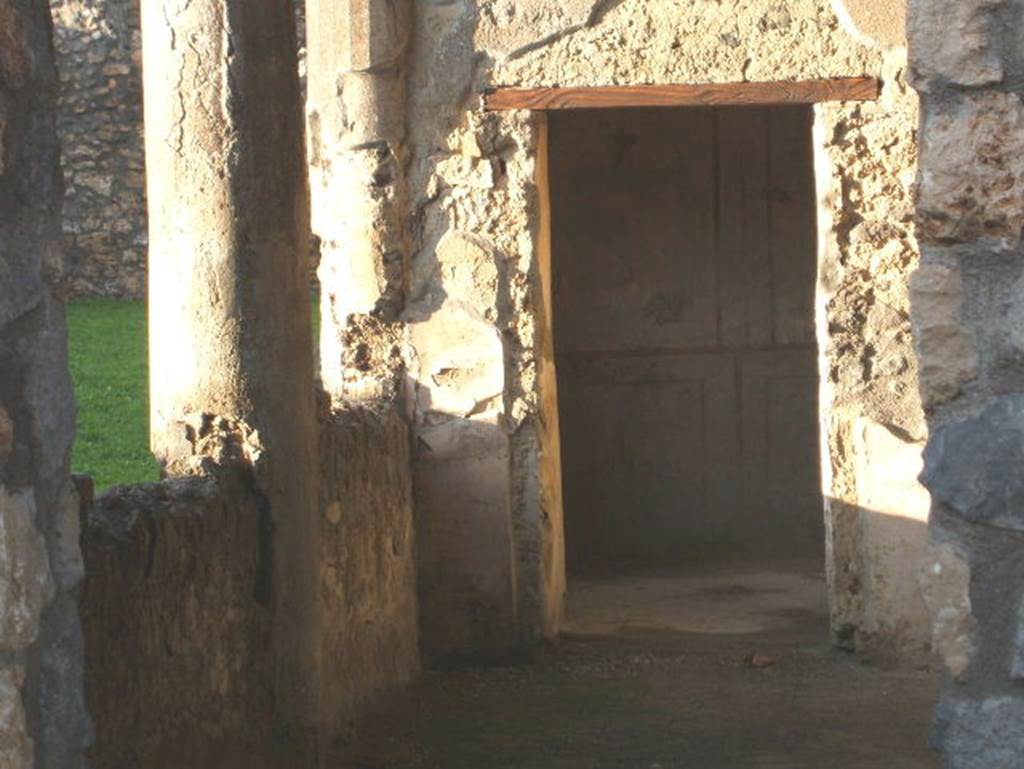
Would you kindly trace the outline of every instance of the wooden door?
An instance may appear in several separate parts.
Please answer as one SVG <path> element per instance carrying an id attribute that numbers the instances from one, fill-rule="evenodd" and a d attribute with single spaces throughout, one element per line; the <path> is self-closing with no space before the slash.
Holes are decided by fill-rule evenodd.
<path id="1" fill-rule="evenodd" d="M 670 558 L 692 544 L 806 536 L 820 530 L 822 517 L 818 457 L 816 356 L 813 317 L 816 271 L 816 233 L 809 107 L 755 108 L 739 107 L 579 112 L 551 116 L 550 156 L 556 352 L 559 381 L 567 535 L 570 558 Z"/>

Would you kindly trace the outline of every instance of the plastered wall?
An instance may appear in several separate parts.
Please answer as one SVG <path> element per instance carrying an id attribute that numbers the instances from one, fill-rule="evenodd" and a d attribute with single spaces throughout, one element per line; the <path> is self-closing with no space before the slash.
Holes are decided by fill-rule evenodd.
<path id="1" fill-rule="evenodd" d="M 480 648 L 494 622 L 503 623 L 499 638 L 527 640 L 555 631 L 554 620 L 564 587 L 563 567 L 544 544 L 557 541 L 562 514 L 537 480 L 537 468 L 558 459 L 540 437 L 554 418 L 543 375 L 547 338 L 544 293 L 545 253 L 541 117 L 526 112 L 488 113 L 481 109 L 480 92 L 495 86 L 568 86 L 757 81 L 870 75 L 883 80 L 882 97 L 874 104 L 825 104 L 814 108 L 819 234 L 816 318 L 820 381 L 822 469 L 833 628 L 837 640 L 898 657 L 921 652 L 927 641 L 925 613 L 911 563 L 923 553 L 928 501 L 914 477 L 926 431 L 916 385 L 917 372 L 909 324 L 908 279 L 917 262 L 912 196 L 916 159 L 917 95 L 906 85 L 906 51 L 893 27 L 873 38 L 862 8 L 841 8 L 816 0 L 780 4 L 629 0 L 611 3 L 416 2 L 404 145 L 408 153 L 409 299 L 403 314 L 415 415 L 417 468 L 429 468 L 417 485 L 417 518 L 445 548 L 433 557 L 430 533 L 422 539 L 421 595 L 426 645 L 457 652 Z M 908 473 L 896 480 L 867 466 L 865 457 L 893 457 Z M 483 557 L 471 546 L 485 529 L 509 541 Z M 456 487 L 467 478 L 478 484 L 471 510 Z M 879 4 L 868 15 L 900 18 L 898 5 Z"/>

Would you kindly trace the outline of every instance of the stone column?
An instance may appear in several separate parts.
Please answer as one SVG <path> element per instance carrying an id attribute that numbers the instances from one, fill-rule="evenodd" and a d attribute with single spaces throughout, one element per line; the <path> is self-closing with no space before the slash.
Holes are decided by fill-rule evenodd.
<path id="1" fill-rule="evenodd" d="M 401 367 L 396 352 L 400 335 L 394 324 L 405 298 L 407 247 L 404 220 L 405 108 L 405 58 L 412 12 L 411 0 L 310 0 L 307 6 L 308 52 L 308 123 L 314 230 L 321 239 L 322 253 L 319 275 L 322 293 L 321 374 L 326 389 L 334 400 L 382 401 L 394 396 Z"/>
<path id="2" fill-rule="evenodd" d="M 922 245 L 922 264 L 912 283 L 912 319 L 920 360 L 921 388 L 930 428 L 922 480 L 932 494 L 931 551 L 921 579 L 933 622 L 933 643 L 947 667 L 934 738 L 949 769 L 1024 766 L 1024 407 L 1024 115 L 1024 90 L 1018 74 L 1024 21 L 1019 0 L 964 0 L 958 3 L 913 0 L 908 17 L 912 82 L 922 95 L 921 154 L 917 232 Z"/>
<path id="3" fill-rule="evenodd" d="M 152 448 L 170 473 L 203 473 L 225 462 L 248 467 L 264 501 L 268 583 L 257 587 L 257 598 L 267 600 L 274 614 L 274 702 L 289 767 L 310 764 L 319 722 L 319 631 L 316 430 L 307 266 L 308 206 L 293 8 L 291 0 L 144 0 L 142 10 L 150 262 L 149 290 Z"/>

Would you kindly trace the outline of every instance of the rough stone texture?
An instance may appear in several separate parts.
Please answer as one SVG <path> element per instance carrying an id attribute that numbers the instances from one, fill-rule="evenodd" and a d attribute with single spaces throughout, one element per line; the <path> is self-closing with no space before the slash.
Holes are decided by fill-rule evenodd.
<path id="1" fill-rule="evenodd" d="M 941 736 L 939 745 L 946 758 L 945 765 L 948 769 L 1019 769 L 1024 766 L 1024 757 L 1021 753 L 1021 726 L 1024 721 L 1024 697 L 1018 696 L 995 697 L 979 700 L 946 699 L 939 705 L 937 719 Z"/>
<path id="2" fill-rule="evenodd" d="M 57 77 L 51 54 L 51 24 L 47 5 L 41 0 L 0 0 L 0 584 L 0 647 L 4 651 L 0 687 L 0 762 L 5 766 L 68 769 L 84 766 L 82 753 L 92 734 L 82 695 L 82 650 L 75 594 L 81 574 L 74 520 L 77 514 L 69 471 L 69 451 L 73 434 L 74 404 L 68 372 L 64 312 L 58 289 L 61 282 L 60 213 L 61 188 L 56 123 Z"/>
<path id="3" fill-rule="evenodd" d="M 419 671 L 415 549 L 409 426 L 398 413 L 352 408 L 330 413 L 325 409 L 321 417 L 321 579 L 327 607 L 323 638 L 324 677 L 332 683 L 323 690 L 326 716 L 345 729 L 381 693 L 412 680 Z"/>
<path id="4" fill-rule="evenodd" d="M 973 635 L 975 623 L 971 610 L 970 589 L 970 568 L 965 557 L 949 544 L 931 546 L 922 569 L 921 579 L 923 595 L 932 619 L 932 648 L 944 661 L 951 675 L 958 678 L 964 675 L 973 653 Z"/>
<path id="5" fill-rule="evenodd" d="M 264 3 L 158 0 L 143 5 L 147 190 L 150 236 L 149 270 L 151 446 L 170 472 L 208 472 L 227 461 L 251 466 L 262 500 L 270 562 L 263 598 L 272 608 L 276 746 L 300 764 L 317 760 L 331 727 L 322 710 L 320 556 L 316 418 L 308 276 L 309 215 L 294 10 L 291 0 Z"/>
<path id="6" fill-rule="evenodd" d="M 997 33 L 1000 22 L 995 10 L 1006 4 L 1004 0 L 963 0 L 953 3 L 944 3 L 931 0 L 909 0 L 908 31 L 911 59 L 911 70 L 914 74 L 915 86 L 928 91 L 930 81 L 940 79 L 960 85 L 977 86 L 999 82 L 1003 79 L 1003 65 L 993 33 Z"/>
<path id="7" fill-rule="evenodd" d="M 921 175 L 918 208 L 921 239 L 931 243 L 951 243 L 970 242 L 980 238 L 993 241 L 993 247 L 1012 249 L 1018 245 L 1024 221 L 1024 107 L 1018 94 L 995 91 L 984 91 L 931 110 L 925 116 L 921 151 L 924 165 Z"/>
<path id="8" fill-rule="evenodd" d="M 912 316 L 915 344 L 918 355 L 919 379 L 926 406 L 934 406 L 951 399 L 959 393 L 962 385 L 976 377 L 978 370 L 978 358 L 972 335 L 964 325 L 960 316 L 963 288 L 960 273 L 938 264 L 924 264 L 912 275 L 910 285 L 913 312 Z"/>
<path id="9" fill-rule="evenodd" d="M 1024 600 L 1021 605 L 1018 611 L 1018 624 L 1015 637 L 1013 652 L 1013 660 L 1011 670 L 1011 674 L 1014 679 L 1018 681 L 1024 680 Z"/>
<path id="10" fill-rule="evenodd" d="M 53 599 L 55 591 L 49 563 L 45 540 L 35 524 L 36 513 L 33 494 L 25 491 L 11 497 L 0 490 L 0 603 L 5 609 L 0 621 L 0 651 L 6 652 L 17 651 L 31 644 L 36 638 L 43 608 Z"/>
<path id="11" fill-rule="evenodd" d="M 888 429 L 869 420 L 860 420 L 853 431 L 861 533 L 861 590 L 864 612 L 857 639 L 861 647 L 890 661 L 927 660 L 930 627 L 927 610 L 918 583 L 918 574 L 926 556 L 926 531 L 931 501 L 928 492 L 917 480 L 922 468 L 922 442 L 910 442 Z"/>
<path id="12" fill-rule="evenodd" d="M 20 691 L 24 678 L 24 673 L 19 669 L 5 669 L 0 672 L 0 766 L 18 769 L 32 767 L 34 763 L 33 743 L 27 732 L 24 712 L 20 695 Z"/>
<path id="13" fill-rule="evenodd" d="M 409 158 L 403 193 L 411 227 L 391 248 L 411 253 L 409 291 L 403 314 L 416 426 L 417 512 L 420 529 L 432 532 L 421 544 L 424 647 L 438 654 L 491 653 L 480 642 L 488 638 L 525 643 L 555 631 L 564 582 L 561 560 L 561 502 L 551 491 L 554 404 L 550 309 L 544 300 L 549 271 L 545 217 L 544 120 L 526 113 L 484 114 L 475 95 L 491 86 L 590 85 L 796 79 L 874 74 L 884 81 L 879 103 L 823 105 L 815 109 L 820 229 L 818 341 L 824 355 L 822 400 L 834 621 L 837 633 L 852 633 L 865 623 L 864 567 L 860 496 L 872 497 L 858 480 L 850 443 L 855 422 L 865 416 L 913 445 L 925 438 L 910 331 L 907 279 L 917 260 L 912 197 L 916 159 L 917 98 L 904 82 L 905 50 L 849 33 L 829 2 L 806 0 L 787 4 L 640 0 L 607 3 L 495 2 L 415 4 L 404 148 Z M 487 531 L 512 534 L 507 558 L 481 559 L 473 547 Z M 908 513 L 907 535 L 923 543 L 924 529 L 917 510 Z M 481 616 L 516 623 L 517 632 L 492 634 Z M 870 10 L 880 18 L 901 16 L 901 3 L 878 3 Z M 494 398 L 498 346 L 489 339 L 501 340 L 503 392 Z M 452 354 L 449 319 L 461 318 L 458 354 Z M 431 447 L 457 445 L 461 448 L 442 462 Z M 471 450 L 454 436 L 488 434 Z M 460 489 L 470 471 L 476 490 L 469 501 Z M 912 570 L 899 570 L 911 583 L 891 595 L 914 594 Z M 882 591 L 888 575 L 879 573 L 876 586 Z M 863 19 L 864 3 L 848 13 Z M 480 589 L 466 591 L 466 574 Z"/>
<path id="14" fill-rule="evenodd" d="M 922 479 L 933 495 L 931 538 L 937 549 L 934 564 L 922 577 L 932 616 L 935 645 L 950 672 L 937 713 L 936 743 L 943 752 L 944 765 L 955 769 L 1024 766 L 1024 703 L 1019 686 L 1020 610 L 1024 580 L 1024 540 L 1019 483 L 1024 378 L 1021 374 L 1020 335 L 1024 257 L 1021 246 L 1022 117 L 1019 42 L 1024 32 L 1020 3 L 1015 0 L 973 1 L 953 5 L 935 0 L 913 0 L 908 18 L 913 40 L 910 66 L 922 98 L 920 193 L 918 212 L 922 242 L 923 285 L 936 287 L 913 301 L 914 326 L 921 329 L 922 371 L 948 366 L 953 379 L 921 377 L 922 397 L 930 406 L 928 417 L 930 433 Z"/>
<path id="15" fill-rule="evenodd" d="M 147 274 L 147 226 L 142 109 L 141 38 L 139 0 L 51 0 L 50 5 L 55 24 L 55 51 L 61 83 L 58 129 L 62 150 L 65 190 L 63 229 L 67 290 L 72 296 L 97 295 L 136 299 L 145 297 Z M 304 1 L 295 0 L 298 29 L 300 81 L 305 84 Z M 314 273 L 318 254 L 313 243 L 311 250 Z"/>
<path id="16" fill-rule="evenodd" d="M 940 426 L 933 433 L 926 452 L 927 468 L 921 479 L 929 487 L 936 502 L 945 505 L 964 519 L 977 523 L 1024 532 L 1024 479 L 1018 471 L 1024 461 L 1024 393 L 998 397 L 977 417 Z"/>
<path id="17" fill-rule="evenodd" d="M 301 765 L 292 753 L 279 754 L 275 739 L 273 612 L 267 600 L 272 577 L 265 498 L 245 457 L 237 455 L 211 467 L 204 477 L 183 477 L 145 486 L 116 488 L 97 499 L 88 514 L 83 539 L 87 568 L 83 601 L 86 639 L 88 704 L 97 724 L 97 741 L 90 758 L 97 769 L 143 766 L 291 767 Z M 323 715 L 333 723 L 331 738 L 344 744 L 358 715 L 384 691 L 410 681 L 419 670 L 409 426 L 398 414 L 353 409 L 330 413 L 325 404 L 320 420 L 320 589 L 329 608 L 320 639 Z"/>
<path id="18" fill-rule="evenodd" d="M 901 47 L 906 45 L 906 11 L 904 3 L 887 0 L 832 0 L 832 5 L 843 26 L 867 43 L 888 47 Z"/>
<path id="19" fill-rule="evenodd" d="M 260 496 L 244 470 L 236 470 L 215 479 L 181 479 L 147 486 L 116 488 L 99 498 L 88 514 L 83 540 L 87 569 L 83 598 L 88 705 L 96 723 L 96 744 L 89 757 L 95 769 L 146 766 L 154 769 L 186 766 L 273 767 L 271 612 L 261 599 L 268 574 Z"/>
<path id="20" fill-rule="evenodd" d="M 141 38 L 138 0 L 51 0 L 57 62 L 61 80 L 58 130 L 61 143 L 65 185 L 63 229 L 69 288 L 74 295 L 103 295 L 138 298 L 145 296 L 147 231 L 142 124 Z"/>

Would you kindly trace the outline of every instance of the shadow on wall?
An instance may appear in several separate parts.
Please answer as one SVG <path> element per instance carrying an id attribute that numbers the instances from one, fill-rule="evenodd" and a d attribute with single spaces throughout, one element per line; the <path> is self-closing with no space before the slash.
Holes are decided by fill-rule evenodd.
<path id="1" fill-rule="evenodd" d="M 833 523 L 826 533 L 826 548 L 832 548 L 833 559 L 828 574 L 832 633 L 836 644 L 887 664 L 912 666 L 931 664 L 930 619 L 922 591 L 922 577 L 928 561 L 928 521 L 906 517 L 902 512 L 872 510 L 831 498 L 826 500 Z M 847 534 L 837 537 L 837 530 L 844 530 Z"/>

